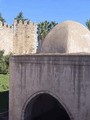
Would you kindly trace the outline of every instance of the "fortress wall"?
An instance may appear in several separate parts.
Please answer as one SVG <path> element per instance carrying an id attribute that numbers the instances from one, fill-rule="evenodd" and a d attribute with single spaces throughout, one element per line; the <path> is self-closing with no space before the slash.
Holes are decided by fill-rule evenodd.
<path id="1" fill-rule="evenodd" d="M 35 53 L 36 51 L 36 24 L 34 24 L 31 22 L 24 21 L 26 22 L 19 21 L 19 22 L 18 24 L 16 20 L 14 23 L 14 38 L 13 49 L 13 53 L 16 54 L 26 54 Z"/>
<path id="2" fill-rule="evenodd" d="M 12 52 L 12 53 L 17 55 L 21 54 L 25 54 L 36 53 L 36 30 L 37 26 L 34 22 L 34 25 L 30 20 L 29 22 L 25 21 L 25 22 L 20 21 L 18 22 L 15 20 L 13 25 L 11 26 L 4 24 L 1 22 L 0 23 L 0 50 L 4 50 L 6 55 L 7 54 L 8 54 Z"/>
<path id="3" fill-rule="evenodd" d="M 0 22 L 0 50 L 4 50 L 5 52 L 5 54 L 11 53 L 13 50 L 13 27 L 5 24 L 2 24 L 2 22 Z"/>

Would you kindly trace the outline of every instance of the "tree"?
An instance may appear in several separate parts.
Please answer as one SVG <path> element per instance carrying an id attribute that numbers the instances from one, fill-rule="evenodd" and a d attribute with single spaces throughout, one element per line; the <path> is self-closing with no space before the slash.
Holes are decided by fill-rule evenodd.
<path id="1" fill-rule="evenodd" d="M 4 17 L 3 19 L 1 12 L 0 15 L 0 21 L 4 23 L 5 21 Z"/>
<path id="2" fill-rule="evenodd" d="M 90 19 L 86 21 L 86 25 L 90 31 Z"/>
<path id="3" fill-rule="evenodd" d="M 0 50 L 0 74 L 7 74 L 8 73 L 9 63 L 9 59 L 12 54 L 4 55 L 4 50 Z"/>
<path id="4" fill-rule="evenodd" d="M 7 73 L 5 60 L 4 57 L 4 51 L 2 49 L 0 52 L 0 74 L 3 73 Z"/>
<path id="5" fill-rule="evenodd" d="M 40 23 L 39 22 L 37 30 L 38 38 L 38 52 L 40 47 L 41 46 L 43 41 L 46 36 L 50 31 L 53 27 L 56 27 L 54 26 L 58 24 L 54 21 L 48 22 L 49 21 L 45 21 Z"/>
<path id="6" fill-rule="evenodd" d="M 9 60 L 12 55 L 12 53 L 10 53 L 6 55 L 5 54 L 4 58 L 6 66 L 7 71 L 8 71 L 9 65 Z"/>
<path id="7" fill-rule="evenodd" d="M 23 12 L 20 12 L 17 16 L 16 18 L 13 18 L 19 22 L 20 20 L 25 21 L 29 19 L 25 19 L 23 15 Z"/>

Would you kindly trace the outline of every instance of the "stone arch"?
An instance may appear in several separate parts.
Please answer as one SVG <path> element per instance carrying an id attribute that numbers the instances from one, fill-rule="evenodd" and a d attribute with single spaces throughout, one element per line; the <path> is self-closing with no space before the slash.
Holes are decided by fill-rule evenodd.
<path id="1" fill-rule="evenodd" d="M 29 103 L 32 104 L 31 102 L 35 100 L 39 97 L 38 96 L 42 95 L 46 95 L 44 94 L 51 96 L 53 98 L 63 107 L 67 114 L 69 118 L 69 120 L 74 120 L 71 113 L 61 99 L 56 95 L 51 92 L 47 91 L 39 91 L 35 93 L 28 98 L 25 103 L 22 109 L 21 120 L 26 120 L 24 119 L 25 111 Z M 33 102 L 33 103 L 34 103 L 35 102 Z"/>

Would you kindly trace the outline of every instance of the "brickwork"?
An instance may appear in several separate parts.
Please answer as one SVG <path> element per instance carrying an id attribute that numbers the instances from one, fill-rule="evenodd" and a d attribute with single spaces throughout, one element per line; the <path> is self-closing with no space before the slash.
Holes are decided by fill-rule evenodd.
<path id="1" fill-rule="evenodd" d="M 0 50 L 4 50 L 5 52 L 5 54 L 9 54 L 11 52 L 14 54 L 18 55 L 21 54 L 26 54 L 35 53 L 36 51 L 36 30 L 37 26 L 34 22 L 34 25 L 30 20 L 29 22 L 25 21 L 25 22 L 20 21 L 18 22 L 15 20 L 13 25 L 11 26 L 4 24 L 3 25 L 1 21 L 0 24 Z"/>

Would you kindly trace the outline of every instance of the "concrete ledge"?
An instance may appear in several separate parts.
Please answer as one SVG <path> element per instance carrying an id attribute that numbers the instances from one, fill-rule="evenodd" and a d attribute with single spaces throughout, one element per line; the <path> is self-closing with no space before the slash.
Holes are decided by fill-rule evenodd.
<path id="1" fill-rule="evenodd" d="M 33 55 L 22 55 L 12 56 L 10 60 L 12 62 L 29 63 L 27 62 L 32 63 L 41 63 L 46 64 L 44 63 L 53 64 L 69 64 L 73 65 L 71 64 L 76 65 L 90 65 L 90 54 L 47 54 L 49 55 L 45 54 L 44 55 L 42 54 L 35 54 Z"/>

